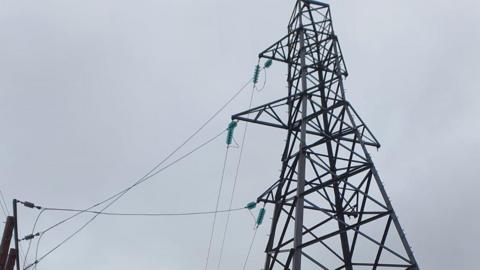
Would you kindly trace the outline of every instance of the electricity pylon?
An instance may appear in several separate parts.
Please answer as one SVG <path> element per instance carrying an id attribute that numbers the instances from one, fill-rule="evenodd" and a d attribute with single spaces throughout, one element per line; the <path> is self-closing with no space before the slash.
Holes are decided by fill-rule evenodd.
<path id="1" fill-rule="evenodd" d="M 258 198 L 258 202 L 263 202 L 274 206 L 271 229 L 266 249 L 265 270 L 278 269 L 373 269 L 419 269 L 414 256 L 373 163 L 367 151 L 367 147 L 380 147 L 379 143 L 345 97 L 343 81 L 348 75 L 340 47 L 332 26 L 330 9 L 328 4 L 310 0 L 297 0 L 288 25 L 288 34 L 261 53 L 259 57 L 282 62 L 288 64 L 288 96 L 232 116 L 234 120 L 247 121 L 285 130 L 287 134 L 286 142 L 282 157 L 282 167 L 279 179 Z"/>

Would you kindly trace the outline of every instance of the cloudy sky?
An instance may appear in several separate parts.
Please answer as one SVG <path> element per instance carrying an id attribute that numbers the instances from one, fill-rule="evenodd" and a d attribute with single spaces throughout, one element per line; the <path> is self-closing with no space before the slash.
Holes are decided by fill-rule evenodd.
<path id="1" fill-rule="evenodd" d="M 286 25 L 294 2 L 285 0 L 205 1 L 89 0 L 78 1 L 52 0 L 0 0 L 0 159 L 0 188 L 9 202 L 13 197 L 49 207 L 84 208 L 131 184 L 175 148 L 251 77 L 258 53 L 286 33 Z M 480 142 L 479 74 L 480 70 L 480 3 L 473 0 L 382 1 L 378 0 L 352 1 L 331 1 L 335 28 L 340 40 L 350 75 L 346 82 L 348 98 L 382 144 L 382 149 L 372 155 L 422 269 L 474 269 L 477 264 L 480 215 L 478 169 Z M 38 269 L 203 269 L 208 245 L 211 216 L 181 217 L 107 217 L 101 216 L 69 242 L 38 264 Z M 225 146 L 223 137 L 134 189 L 112 206 L 111 212 L 172 212 L 209 210 L 214 208 Z M 277 178 L 284 133 L 250 125 L 234 205 L 240 207 L 252 200 Z M 233 213 L 225 250 L 222 269 L 241 269 L 253 231 L 252 217 L 246 212 Z M 246 91 L 183 149 L 184 153 L 219 132 L 228 124 L 230 115 L 248 107 L 248 95 Z M 284 96 L 286 67 L 277 63 L 269 71 L 265 90 L 255 94 L 255 104 Z M 39 255 L 45 253 L 89 218 L 83 216 L 46 233 L 39 247 Z M 247 269 L 261 269 L 269 224 L 268 220 L 259 230 Z M 23 236 L 31 230 L 37 211 L 20 208 L 20 229 Z M 39 220 L 38 227 L 44 229 L 67 215 L 47 211 Z M 225 190 L 230 191 L 238 149 L 233 151 L 227 167 Z M 211 269 L 215 269 L 221 233 L 219 229 L 214 238 Z M 228 192 L 223 193 L 219 208 L 228 207 Z M 219 224 L 225 223 L 225 215 L 219 215 Z"/>

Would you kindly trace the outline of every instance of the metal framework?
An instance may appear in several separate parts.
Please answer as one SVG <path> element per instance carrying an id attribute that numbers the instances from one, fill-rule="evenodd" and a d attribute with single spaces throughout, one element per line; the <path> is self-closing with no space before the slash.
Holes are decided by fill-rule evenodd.
<path id="1" fill-rule="evenodd" d="M 282 159 L 280 178 L 258 198 L 258 202 L 273 204 L 274 208 L 270 235 L 266 248 L 265 270 L 278 269 L 372 269 L 419 269 L 413 254 L 366 147 L 380 147 L 379 143 L 345 97 L 343 81 L 348 75 L 338 41 L 333 29 L 329 5 L 312 0 L 297 0 L 288 25 L 288 34 L 261 53 L 260 57 L 282 62 L 288 64 L 288 96 L 234 115 L 231 119 L 251 122 L 282 129 L 288 132 Z"/>

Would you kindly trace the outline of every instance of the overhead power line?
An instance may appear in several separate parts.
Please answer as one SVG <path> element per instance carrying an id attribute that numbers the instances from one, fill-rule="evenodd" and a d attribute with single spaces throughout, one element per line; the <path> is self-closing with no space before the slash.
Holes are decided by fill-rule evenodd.
<path id="1" fill-rule="evenodd" d="M 31 231 L 31 235 L 33 236 L 35 232 L 36 227 L 40 218 L 42 215 L 46 210 L 47 209 L 41 209 L 39 213 L 38 213 Z M 27 262 L 28 257 L 34 237 L 32 237 L 32 238 L 28 240 L 28 243 L 27 250 L 24 255 L 23 266 L 25 266 Z"/>
<path id="2" fill-rule="evenodd" d="M 82 210 L 71 216 L 49 227 L 40 233 L 44 234 L 52 229 L 81 214 L 91 210 L 93 208 L 113 199 L 108 206 L 112 204 L 133 188 L 142 183 L 146 181 L 156 175 L 168 168 L 179 162 L 190 155 L 207 145 L 219 137 L 227 131 L 225 130 L 221 130 L 223 131 L 203 143 L 187 153 L 176 159 L 167 165 L 143 178 L 139 181 L 135 182 L 134 184 L 110 197 L 102 202 L 95 205 L 86 209 Z M 98 212 L 103 212 L 103 208 L 102 210 Z"/>
<path id="3" fill-rule="evenodd" d="M 4 195 L 1 189 L 0 190 L 0 194 L 1 200 L 0 205 L 2 209 L 2 212 L 6 215 L 4 216 L 8 216 L 10 215 L 8 205 L 6 203 Z"/>
<path id="4" fill-rule="evenodd" d="M 206 215 L 220 213 L 234 212 L 242 210 L 248 210 L 244 207 L 240 207 L 242 208 L 238 208 L 219 210 L 204 211 L 190 212 L 166 213 L 132 213 L 110 212 L 90 211 L 83 211 L 87 213 L 104 215 L 109 216 L 147 216 L 145 217 L 152 216 L 187 216 L 202 215 Z M 43 210 L 48 211 L 54 211 L 75 212 L 79 212 L 84 210 L 79 209 L 57 208 L 43 208 Z"/>
<path id="5" fill-rule="evenodd" d="M 217 208 L 218 209 L 223 185 L 225 174 L 228 157 L 229 149 L 228 145 L 227 145 L 224 158 L 220 181 L 219 186 L 217 193 L 216 205 L 215 208 L 217 212 Z M 210 235 L 209 242 L 206 259 L 205 266 L 204 270 L 207 270 L 212 246 L 215 228 L 217 216 L 215 212 L 213 219 Z"/>
<path id="6" fill-rule="evenodd" d="M 42 233 L 45 233 L 51 229 L 68 221 L 85 212 L 90 210 L 111 200 L 119 196 L 123 196 L 123 194 L 127 192 L 134 187 L 147 180 L 160 172 L 152 173 L 156 170 L 176 153 L 189 142 L 202 130 L 232 102 L 251 82 L 254 79 L 250 79 L 238 90 L 234 94 L 229 100 L 224 104 L 208 119 L 197 129 L 185 140 L 176 148 L 161 161 L 152 168 L 149 172 L 139 179 L 132 185 L 114 194 L 101 201 L 96 203 L 89 207 L 55 224 Z"/>
<path id="7" fill-rule="evenodd" d="M 244 150 L 244 147 L 246 143 L 246 138 L 248 127 L 248 122 L 246 122 L 244 127 L 241 144 L 236 167 L 235 172 L 233 184 L 230 196 L 230 199 L 228 208 L 232 207 L 239 176 L 241 162 Z M 227 216 L 222 238 L 221 245 L 219 253 L 219 257 L 217 265 L 217 270 L 219 270 L 221 265 L 226 238 L 230 221 L 230 213 L 228 213 Z M 256 87 L 256 84 L 254 84 L 251 91 L 248 109 L 251 109 L 253 103 L 254 95 Z M 266 75 L 266 68 L 264 68 L 265 72 Z M 264 86 L 265 88 L 265 83 Z"/>
<path id="8" fill-rule="evenodd" d="M 142 183 L 147 180 L 166 169 L 172 166 L 187 157 L 216 139 L 226 132 L 224 129 L 223 131 L 195 148 L 189 152 L 180 157 L 153 173 L 148 176 L 141 181 L 137 181 L 135 184 L 124 190 L 115 198 L 111 201 L 97 213 L 71 234 L 54 247 L 39 258 L 38 258 L 31 264 L 23 269 L 27 269 L 34 265 L 38 264 L 41 261 L 46 257 L 63 245 L 79 233 L 92 222 L 102 213 L 109 207 L 119 199 L 126 193 L 134 187 Z M 50 230 L 72 218 L 80 213 L 84 213 L 90 210 L 90 209 L 86 210 L 82 210 L 73 215 L 67 219 L 57 223 L 50 227 L 40 233 L 40 237 L 43 237 L 44 234 Z"/>
<path id="9" fill-rule="evenodd" d="M 242 270 L 245 270 L 247 266 L 250 255 L 253 248 L 253 245 L 257 234 L 258 228 L 259 227 L 255 227 L 253 235 L 247 253 L 245 260 L 243 264 Z"/>
<path id="10" fill-rule="evenodd" d="M 0 206 L 2 210 L 2 212 L 6 218 L 8 215 L 8 213 L 7 213 L 5 208 L 3 204 L 4 203 L 0 203 Z"/>
<path id="11" fill-rule="evenodd" d="M 85 209 L 80 211 L 69 217 L 53 225 L 41 232 L 40 237 L 42 237 L 45 233 L 58 226 L 74 218 L 75 217 L 109 201 L 109 203 L 84 224 L 69 236 L 62 241 L 56 246 L 39 258 L 36 258 L 35 262 L 25 268 L 26 269 L 34 265 L 36 265 L 47 256 L 57 249 L 72 238 L 81 231 L 97 217 L 105 211 L 109 207 L 134 187 L 142 183 L 181 160 L 214 140 L 224 133 L 227 130 L 224 130 L 219 134 L 201 145 L 162 168 L 157 169 L 162 165 L 190 141 L 230 104 L 250 83 L 254 79 L 249 79 L 240 89 L 236 91 L 234 95 L 223 105 L 208 119 L 174 150 L 142 177 L 130 186 L 118 192 L 102 201 L 95 204 Z M 37 243 L 37 253 L 38 251 L 38 246 L 40 239 Z"/>

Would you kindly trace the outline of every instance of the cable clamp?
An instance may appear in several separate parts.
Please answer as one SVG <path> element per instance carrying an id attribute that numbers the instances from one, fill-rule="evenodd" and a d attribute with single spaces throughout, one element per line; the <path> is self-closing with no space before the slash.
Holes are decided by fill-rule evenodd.
<path id="1" fill-rule="evenodd" d="M 20 239 L 20 241 L 26 240 L 25 241 L 31 240 L 36 237 L 41 235 L 39 234 L 41 233 L 38 233 L 34 234 L 30 234 L 25 236 L 24 238 Z"/>
<path id="2" fill-rule="evenodd" d="M 19 202 L 25 206 L 25 207 L 30 208 L 42 209 L 42 207 L 38 206 L 37 206 L 33 203 L 27 201 L 21 202 L 23 201 L 17 201 Z"/>

